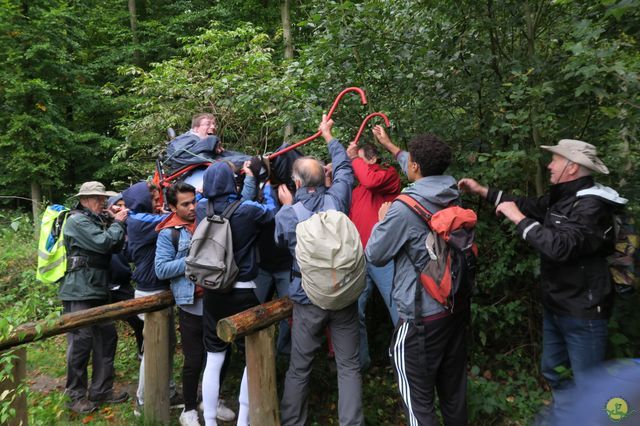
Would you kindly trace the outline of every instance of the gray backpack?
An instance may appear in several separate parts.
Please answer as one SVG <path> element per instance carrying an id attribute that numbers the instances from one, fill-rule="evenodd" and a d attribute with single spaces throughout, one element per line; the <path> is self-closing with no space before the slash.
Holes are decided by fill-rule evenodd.
<path id="1" fill-rule="evenodd" d="M 299 267 L 302 287 L 313 304 L 325 310 L 339 310 L 355 302 L 359 297 L 365 286 L 365 259 L 360 237 L 356 227 L 345 214 L 336 210 L 332 198 L 325 195 L 323 211 L 315 213 L 308 210 L 300 203 L 296 203 L 293 207 L 299 222 L 296 228 L 296 241 L 295 256 Z"/>
<path id="2" fill-rule="evenodd" d="M 221 215 L 215 215 L 210 201 L 207 205 L 207 216 L 197 227 L 191 239 L 189 253 L 185 260 L 185 276 L 199 286 L 213 291 L 226 292 L 231 291 L 236 281 L 239 270 L 234 259 L 232 236 L 229 220 L 242 201 L 238 200 L 226 207 Z"/>

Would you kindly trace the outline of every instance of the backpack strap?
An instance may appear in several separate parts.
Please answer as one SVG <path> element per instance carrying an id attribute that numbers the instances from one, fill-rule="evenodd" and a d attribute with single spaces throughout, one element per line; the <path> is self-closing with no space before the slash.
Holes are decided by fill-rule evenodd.
<path id="1" fill-rule="evenodd" d="M 423 286 L 421 282 L 421 271 L 416 262 L 414 262 L 409 253 L 408 249 L 404 246 L 405 253 L 408 258 L 414 267 L 416 274 L 415 299 L 414 308 L 415 309 L 414 318 L 416 321 L 416 326 L 420 327 L 423 324 L 417 319 L 420 317 L 422 310 L 422 305 L 421 301 L 422 297 L 422 290 Z M 433 214 L 418 202 L 417 200 L 410 196 L 405 194 L 401 194 L 395 198 L 408 207 L 427 224 L 427 226 L 431 233 L 430 222 Z"/>
<path id="2" fill-rule="evenodd" d="M 215 213 L 213 209 L 213 204 L 212 200 L 208 199 L 207 198 L 206 212 L 206 216 L 209 220 L 210 219 L 215 215 Z"/>
<path id="3" fill-rule="evenodd" d="M 405 194 L 401 194 L 394 199 L 401 202 L 407 206 L 430 226 L 430 222 L 433 214 L 421 204 L 417 200 L 410 196 Z"/>
<path id="4" fill-rule="evenodd" d="M 208 200 L 207 205 L 206 217 L 209 221 L 213 221 L 220 222 L 224 218 L 229 219 L 242 202 L 242 198 L 239 198 L 228 205 L 223 211 L 221 215 L 216 215 L 213 209 L 213 205 L 212 201 Z"/>
<path id="5" fill-rule="evenodd" d="M 222 213 L 221 217 L 228 219 L 231 217 L 240 205 L 242 201 L 242 199 L 237 199 L 226 207 Z"/>
<path id="6" fill-rule="evenodd" d="M 176 253 L 178 252 L 180 234 L 180 230 L 172 226 L 171 231 L 171 238 L 172 244 Z"/>

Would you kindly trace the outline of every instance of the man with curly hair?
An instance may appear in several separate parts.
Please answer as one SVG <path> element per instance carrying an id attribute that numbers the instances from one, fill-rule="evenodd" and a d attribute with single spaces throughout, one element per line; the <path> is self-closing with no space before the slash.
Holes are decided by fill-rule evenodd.
<path id="1" fill-rule="evenodd" d="M 392 297 L 400 318 L 393 335 L 389 351 L 409 425 L 439 425 L 435 410 L 435 391 L 437 390 L 442 416 L 446 425 L 466 425 L 468 421 L 466 402 L 466 337 L 469 321 L 469 304 L 463 305 L 457 304 L 454 314 L 447 310 L 427 293 L 419 282 L 417 271 L 421 270 L 430 259 L 425 243 L 429 230 L 424 221 L 402 202 L 384 203 L 378 213 L 379 221 L 373 229 L 365 251 L 368 261 L 380 267 L 393 259 L 395 270 Z M 374 133 L 379 142 L 396 157 L 412 185 L 402 192 L 416 200 L 433 213 L 460 201 L 455 178 L 444 174 L 451 161 L 452 155 L 451 148 L 434 134 L 424 134 L 416 137 L 408 144 L 408 152 L 401 150 L 393 144 L 381 126 L 375 126 Z"/>

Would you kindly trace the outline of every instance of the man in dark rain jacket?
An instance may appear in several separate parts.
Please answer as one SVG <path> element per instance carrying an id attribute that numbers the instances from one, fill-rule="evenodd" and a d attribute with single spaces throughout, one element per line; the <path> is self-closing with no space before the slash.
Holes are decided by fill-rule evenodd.
<path id="1" fill-rule="evenodd" d="M 552 387 L 556 409 L 561 411 L 566 404 L 567 391 L 575 385 L 582 386 L 586 372 L 604 360 L 607 341 L 607 321 L 612 312 L 613 292 L 606 258 L 614 250 L 613 210 L 627 202 L 611 189 L 595 184 L 592 173 L 610 173 L 597 155 L 595 146 L 581 141 L 564 139 L 554 146 L 541 146 L 554 154 L 549 165 L 551 187 L 549 193 L 539 198 L 527 198 L 510 196 L 496 189 L 483 186 L 468 177 L 458 182 L 461 189 L 481 196 L 497 206 L 496 213 L 503 215 L 516 225 L 518 234 L 530 245 L 540 253 L 541 265 L 541 283 L 543 310 L 543 340 L 542 373 Z M 570 368 L 574 376 L 565 374 Z"/>

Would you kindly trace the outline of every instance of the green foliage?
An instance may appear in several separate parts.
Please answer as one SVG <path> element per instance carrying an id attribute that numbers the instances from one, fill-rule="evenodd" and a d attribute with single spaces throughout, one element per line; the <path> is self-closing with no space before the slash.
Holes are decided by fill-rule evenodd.
<path id="1" fill-rule="evenodd" d="M 382 111 L 391 117 L 393 141 L 402 146 L 415 134 L 429 131 L 441 135 L 455 148 L 455 162 L 450 171 L 456 177 L 470 176 L 521 195 L 540 195 L 547 186 L 544 168 L 546 159 L 537 146 L 554 143 L 561 138 L 578 138 L 595 144 L 612 173 L 597 178 L 631 200 L 630 211 L 637 213 L 640 194 L 638 126 L 640 122 L 639 0 L 548 0 L 428 1 L 380 0 L 297 2 L 292 6 L 294 60 L 283 60 L 280 2 L 260 0 L 213 2 L 202 0 L 137 1 L 137 44 L 130 26 L 130 17 L 125 3 L 91 0 L 85 2 L 0 0 L 0 146 L 4 160 L 0 164 L 0 193 L 26 196 L 31 182 L 40 184 L 48 198 L 57 200 L 83 181 L 95 178 L 120 184 L 151 174 L 155 158 L 164 150 L 167 126 L 186 132 L 191 114 L 201 111 L 215 112 L 225 146 L 253 154 L 271 151 L 282 142 L 285 123 L 293 124 L 292 142 L 314 133 L 323 111 L 327 111 L 335 95 L 348 86 L 364 87 L 370 104 L 363 108 L 354 95 L 347 95 L 334 114 L 336 133 L 344 143 L 354 136 L 362 118 L 369 112 Z M 505 418 L 525 422 L 545 396 L 537 369 L 540 350 L 541 313 L 537 285 L 540 261 L 508 224 L 496 219 L 490 207 L 470 198 L 463 200 L 479 212 L 478 240 L 481 256 L 478 290 L 474 300 L 470 361 L 472 378 L 470 407 L 474 424 L 498 422 Z M 35 284 L 27 222 L 12 213 L 0 217 L 4 253 L 0 254 L 0 270 L 10 271 L 0 278 L 0 304 L 11 308 L 0 319 L 2 333 L 23 320 L 58 315 L 55 299 L 55 288 L 42 288 L 46 297 L 33 302 L 29 289 Z M 637 297 L 617 304 L 610 326 L 612 356 L 638 356 Z M 311 143 L 303 149 L 309 154 L 326 157 L 323 143 Z M 390 404 L 381 393 L 377 405 L 386 407 Z M 389 421 L 373 414 L 367 421 Z"/>

